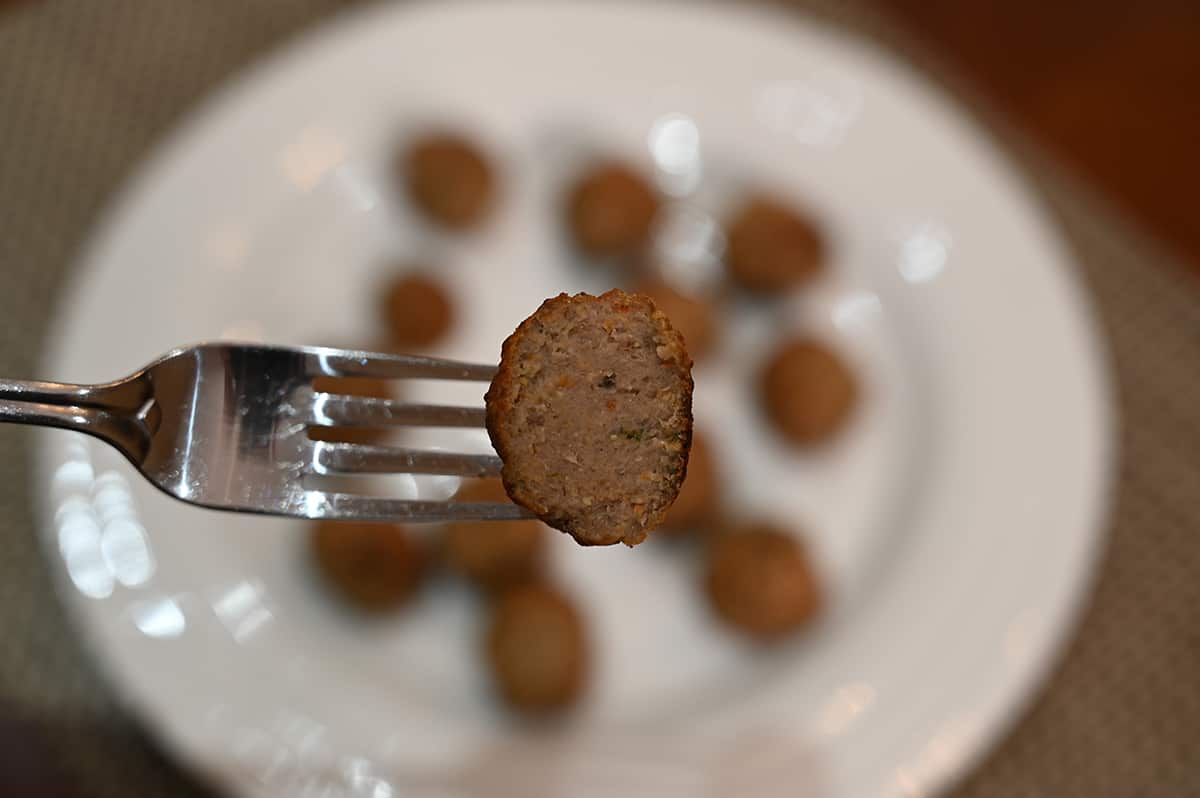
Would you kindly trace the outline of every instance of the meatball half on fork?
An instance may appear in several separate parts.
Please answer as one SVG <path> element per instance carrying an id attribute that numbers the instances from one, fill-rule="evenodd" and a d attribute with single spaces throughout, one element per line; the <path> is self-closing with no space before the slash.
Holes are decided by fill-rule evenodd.
<path id="1" fill-rule="evenodd" d="M 614 290 L 597 297 L 586 294 L 549 299 L 504 342 L 500 366 L 486 395 L 487 425 L 493 445 L 503 461 L 502 480 L 509 496 L 553 527 L 568 533 L 583 545 L 638 544 L 662 520 L 679 491 L 685 475 L 692 434 L 692 365 L 681 336 L 647 296 Z"/>

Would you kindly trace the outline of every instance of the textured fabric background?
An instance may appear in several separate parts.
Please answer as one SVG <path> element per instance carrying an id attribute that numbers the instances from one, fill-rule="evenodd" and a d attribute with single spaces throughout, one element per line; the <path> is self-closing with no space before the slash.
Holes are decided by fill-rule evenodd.
<path id="1" fill-rule="evenodd" d="M 1092 602 L 1072 647 L 1039 700 L 999 749 L 954 793 L 961 796 L 1180 796 L 1200 794 L 1200 292 L 1153 242 L 1144 240 L 998 121 L 906 34 L 858 3 L 806 2 L 793 5 L 866 34 L 901 52 L 970 105 L 1001 138 L 1055 211 L 1079 258 L 1110 338 L 1123 415 L 1122 456 L 1110 545 Z M 350 4 L 331 0 L 41 0 L 0 16 L 0 375 L 31 376 L 57 289 L 71 277 L 73 256 L 104 203 L 142 154 L 198 99 L 248 61 L 302 28 Z M 65 621 L 38 550 L 30 508 L 25 431 L 0 425 L 0 713 L 45 730 L 54 767 L 65 768 L 87 796 L 179 796 L 207 794 L 166 762 L 110 699 Z"/>

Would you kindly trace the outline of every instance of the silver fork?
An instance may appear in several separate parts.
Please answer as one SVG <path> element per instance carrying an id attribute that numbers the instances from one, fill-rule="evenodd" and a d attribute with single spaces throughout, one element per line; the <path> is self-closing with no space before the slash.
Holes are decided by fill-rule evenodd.
<path id="1" fill-rule="evenodd" d="M 381 354 L 317 347 L 287 347 L 211 343 L 175 350 L 123 380 L 97 385 L 77 385 L 0 379 L 0 421 L 58 427 L 85 432 L 113 445 L 155 486 L 179 500 L 215 509 L 319 519 L 418 522 L 469 520 L 507 520 L 532 516 L 513 503 L 407 500 L 312 488 L 304 483 L 328 475 L 406 473 L 483 477 L 499 475 L 501 463 L 496 455 L 462 454 L 387 446 L 313 441 L 306 435 L 310 427 L 380 427 L 403 426 L 483 427 L 484 408 L 416 404 L 315 391 L 312 380 L 320 376 L 489 381 L 496 367 L 415 356 Z"/>

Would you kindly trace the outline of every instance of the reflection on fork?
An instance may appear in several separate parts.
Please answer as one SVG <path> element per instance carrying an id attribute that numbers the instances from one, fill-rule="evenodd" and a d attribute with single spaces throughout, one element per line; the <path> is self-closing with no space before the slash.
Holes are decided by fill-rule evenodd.
<path id="1" fill-rule="evenodd" d="M 173 351 L 125 379 L 93 386 L 0 379 L 0 421 L 59 427 L 88 433 L 116 447 L 152 484 L 175 498 L 214 509 L 318 519 L 412 522 L 530 518 L 528 511 L 508 502 L 456 502 L 387 498 L 347 490 L 322 488 L 322 479 L 337 475 L 428 474 L 483 477 L 499 475 L 501 462 L 494 454 L 463 454 L 421 449 L 312 440 L 307 432 L 312 428 L 483 427 L 484 408 L 413 404 L 386 399 L 341 395 L 313 389 L 313 379 L 324 377 L 489 381 L 496 368 L 425 357 L 377 354 L 328 348 L 222 344 L 204 344 Z"/>

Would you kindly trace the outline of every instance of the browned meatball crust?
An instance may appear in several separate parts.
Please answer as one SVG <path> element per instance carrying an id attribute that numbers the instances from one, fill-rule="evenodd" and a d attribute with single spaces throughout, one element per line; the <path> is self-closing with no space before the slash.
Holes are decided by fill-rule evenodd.
<path id="1" fill-rule="evenodd" d="M 806 625 L 818 612 L 821 602 L 819 588 L 805 551 L 794 537 L 767 524 L 752 524 L 731 531 L 716 538 L 709 546 L 706 568 L 706 587 L 712 606 L 722 620 L 753 638 L 765 641 L 777 640 Z"/>
<path id="2" fill-rule="evenodd" d="M 484 590 L 492 591 L 538 579 L 544 563 L 547 543 L 544 526 L 538 521 L 481 521 L 456 523 L 448 526 L 444 537 L 445 557 L 450 568 Z M 480 480 L 468 484 L 455 496 L 455 501 L 472 502 L 509 501 L 500 480 Z"/>
<path id="3" fill-rule="evenodd" d="M 449 294 L 439 281 L 426 275 L 413 273 L 398 277 L 388 286 L 384 296 L 383 313 L 391 345 L 399 347 L 425 347 L 435 344 L 444 337 L 453 324 L 454 310 Z"/>
<path id="4" fill-rule="evenodd" d="M 683 337 L 689 354 L 695 360 L 700 360 L 711 350 L 717 338 L 717 326 L 713 305 L 701 299 L 682 294 L 661 280 L 650 279 L 640 282 L 633 291 L 649 296 L 658 309 L 664 313 Z"/>
<path id="5" fill-rule="evenodd" d="M 493 444 L 503 461 L 502 479 L 509 496 L 553 527 L 569 533 L 583 545 L 604 545 L 620 542 L 635 546 L 661 521 L 684 479 L 691 437 L 691 363 L 681 337 L 647 297 L 614 290 L 597 297 L 585 294 L 561 296 L 548 300 L 503 343 L 501 363 L 486 396 L 487 426 Z"/>
<path id="6" fill-rule="evenodd" d="M 633 254 L 647 242 L 659 205 L 658 198 L 652 186 L 638 172 L 624 165 L 610 163 L 599 165 L 582 177 L 571 189 L 567 203 L 568 224 L 574 241 L 584 253 L 595 256 L 616 256 Z"/>
<path id="7" fill-rule="evenodd" d="M 576 701 L 585 687 L 589 669 L 589 649 L 583 621 L 577 609 L 563 594 L 545 585 L 522 585 L 503 594 L 495 606 L 486 638 L 487 659 L 497 691 L 513 707 L 524 711 L 539 712 L 563 709 Z"/>
<path id="8" fill-rule="evenodd" d="M 854 376 L 842 359 L 821 343 L 808 338 L 796 338 L 783 343 L 768 360 L 761 377 L 761 390 L 763 405 L 769 418 L 786 439 L 797 445 L 817 444 L 828 439 L 841 429 L 856 403 L 858 388 Z"/>
<path id="9" fill-rule="evenodd" d="M 424 568 L 424 557 L 420 547 L 402 526 L 360 522 L 322 521 L 313 529 L 312 548 L 318 570 L 325 577 L 328 584 L 350 603 L 361 609 L 378 612 L 391 609 L 401 604 L 413 594 L 420 583 Z"/>
<path id="10" fill-rule="evenodd" d="M 707 438 L 694 431 L 688 463 L 687 474 L 676 499 L 669 509 L 663 524 L 663 531 L 674 533 L 681 531 L 694 531 L 712 527 L 719 522 L 721 485 Z"/>
<path id="11" fill-rule="evenodd" d="M 485 155 L 464 137 L 451 133 L 433 133 L 414 140 L 402 158 L 403 177 L 412 201 L 432 220 L 452 229 L 464 229 L 476 225 L 485 217 L 493 202 L 495 189 L 494 173 Z"/>
<path id="12" fill-rule="evenodd" d="M 747 290 L 762 293 L 773 293 L 785 291 L 803 283 L 819 271 L 824 257 L 824 243 L 820 232 L 812 222 L 780 200 L 765 196 L 755 196 L 745 203 L 727 226 L 726 266 L 731 276 Z"/>

